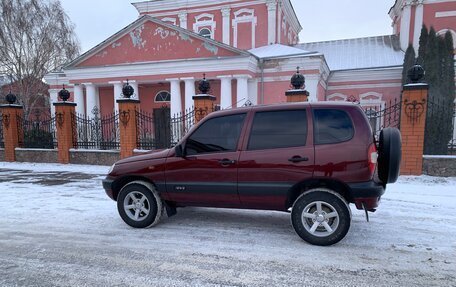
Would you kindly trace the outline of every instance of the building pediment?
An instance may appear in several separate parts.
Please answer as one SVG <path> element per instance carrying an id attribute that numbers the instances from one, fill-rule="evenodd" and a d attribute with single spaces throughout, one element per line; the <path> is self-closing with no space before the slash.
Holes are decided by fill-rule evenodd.
<path id="1" fill-rule="evenodd" d="M 162 21 L 147 15 L 141 17 L 130 25 L 81 56 L 65 67 L 68 68 L 77 68 L 122 65 L 132 63 L 158 62 L 162 61 L 179 60 L 201 58 L 218 58 L 238 56 L 250 56 L 250 54 L 243 51 L 213 40 L 202 37 L 192 32 Z"/>

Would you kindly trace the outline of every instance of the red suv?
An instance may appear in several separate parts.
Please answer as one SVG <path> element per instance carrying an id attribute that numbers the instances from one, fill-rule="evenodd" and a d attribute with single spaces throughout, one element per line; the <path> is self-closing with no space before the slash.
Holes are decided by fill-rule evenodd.
<path id="1" fill-rule="evenodd" d="M 396 182 L 399 172 L 401 149 L 401 138 L 398 130 L 391 128 L 384 129 L 376 143 L 370 124 L 363 110 L 357 104 L 317 103 L 300 103 L 249 107 L 215 112 L 206 117 L 198 124 L 173 148 L 124 159 L 114 164 L 103 184 L 108 196 L 116 201 L 119 214 L 128 225 L 137 228 L 145 228 L 157 224 L 165 210 L 169 216 L 176 214 L 177 207 L 194 206 L 272 210 L 291 212 L 292 225 L 299 236 L 307 242 L 317 245 L 330 245 L 342 240 L 349 230 L 351 218 L 349 203 L 354 203 L 359 210 L 375 211 L 388 183 Z"/>

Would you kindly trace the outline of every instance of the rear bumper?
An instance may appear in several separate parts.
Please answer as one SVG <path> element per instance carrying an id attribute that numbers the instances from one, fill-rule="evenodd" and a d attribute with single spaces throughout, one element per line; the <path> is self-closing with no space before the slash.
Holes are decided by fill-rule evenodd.
<path id="1" fill-rule="evenodd" d="M 102 179 L 102 184 L 104 189 L 106 193 L 112 200 L 116 200 L 116 197 L 115 199 L 114 194 L 112 188 L 112 183 L 115 181 L 113 180 L 108 177 L 103 180 Z"/>
<path id="2" fill-rule="evenodd" d="M 353 199 L 357 209 L 363 209 L 372 210 L 378 207 L 380 200 L 381 196 L 385 193 L 385 186 L 381 184 L 374 181 L 367 181 L 369 182 L 354 183 L 348 184 L 351 190 L 350 193 L 350 197 Z"/>

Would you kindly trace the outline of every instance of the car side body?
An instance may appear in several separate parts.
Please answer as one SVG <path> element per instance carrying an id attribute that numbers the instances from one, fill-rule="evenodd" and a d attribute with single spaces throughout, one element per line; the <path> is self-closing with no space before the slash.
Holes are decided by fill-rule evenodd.
<path id="1" fill-rule="evenodd" d="M 246 107 L 216 112 L 212 113 L 191 129 L 188 133 L 175 147 L 165 150 L 151 152 L 121 160 L 115 164 L 103 183 L 103 187 L 110 198 L 117 200 L 122 188 L 129 183 L 135 181 L 150 183 L 168 209 L 189 206 L 256 209 L 263 210 L 289 211 L 301 195 L 307 191 L 317 189 L 334 191 L 346 203 L 354 203 L 358 209 L 373 211 L 377 208 L 381 197 L 385 191 L 386 183 L 379 180 L 376 172 L 377 146 L 368 119 L 359 105 L 348 103 L 294 103 Z"/>

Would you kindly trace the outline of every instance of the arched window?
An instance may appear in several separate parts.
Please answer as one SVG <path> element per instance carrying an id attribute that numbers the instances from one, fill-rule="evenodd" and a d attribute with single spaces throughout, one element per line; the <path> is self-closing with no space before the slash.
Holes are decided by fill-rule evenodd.
<path id="1" fill-rule="evenodd" d="M 171 96 L 169 92 L 167 91 L 160 91 L 160 92 L 156 94 L 155 98 L 155 102 L 170 102 L 171 100 Z"/>
<path id="2" fill-rule="evenodd" d="M 193 31 L 206 38 L 210 38 L 215 39 L 214 34 L 215 34 L 216 26 L 216 22 L 214 19 L 215 16 L 212 14 L 204 13 L 195 17 L 195 21 L 193 25 Z"/>
<path id="3" fill-rule="evenodd" d="M 210 39 L 212 35 L 212 34 L 210 30 L 211 29 L 205 28 L 203 28 L 199 31 L 199 35 L 203 37 L 208 38 Z"/>

